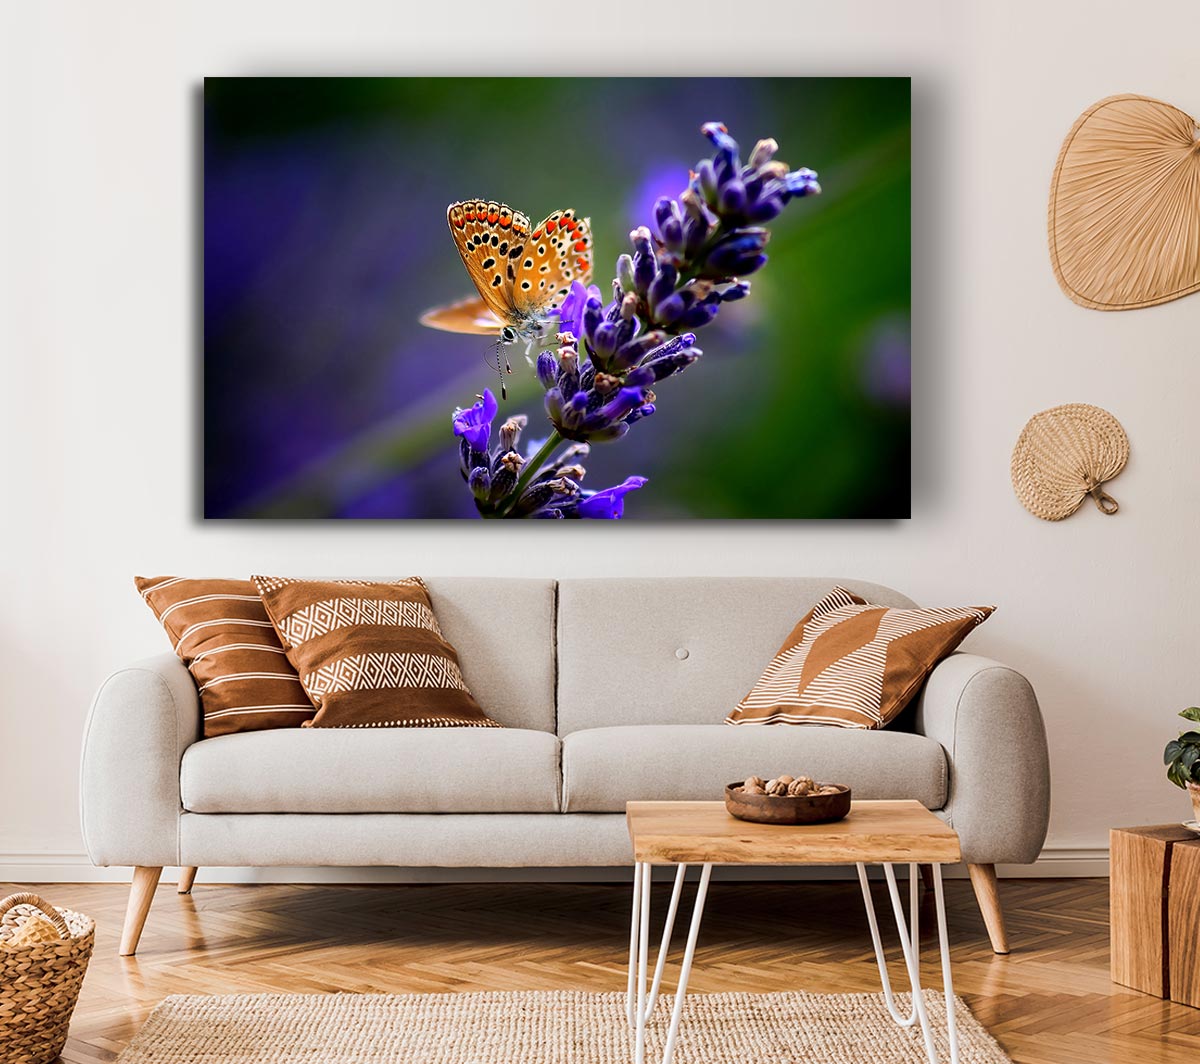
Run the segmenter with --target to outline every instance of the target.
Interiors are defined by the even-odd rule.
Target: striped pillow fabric
[[[204,738],[237,732],[299,726],[313,718],[315,710],[288,659],[254,585],[247,580],[168,577],[134,578],[137,588],[170,637],[175,652],[189,669],[198,687],[203,715]]]
[[[425,584],[417,577],[386,583],[352,580],[306,580],[253,576],[253,582],[317,714],[304,726],[321,727],[502,727],[484,714],[464,682],[455,649],[442,637]]]
[[[951,653],[971,631],[995,611],[995,606],[899,609],[874,605],[838,586],[799,621],[755,685],[726,719],[728,724],[818,724],[867,729],[883,728],[902,711],[939,661]]]

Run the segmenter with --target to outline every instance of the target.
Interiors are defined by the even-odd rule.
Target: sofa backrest
[[[826,578],[705,578],[630,578],[562,580],[558,589],[558,733],[625,724],[718,724],[752,686],[798,620],[838,583],[875,604],[912,607],[913,601],[889,588],[861,581]]]
[[[436,618],[446,638],[457,649],[465,682],[485,712],[504,726],[555,732],[555,672],[554,645],[555,583],[552,579],[425,577]]]

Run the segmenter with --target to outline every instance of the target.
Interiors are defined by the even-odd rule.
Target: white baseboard
[[[200,883],[254,884],[261,883],[336,884],[495,882],[617,882],[629,877],[628,868],[513,868],[487,869],[465,868],[298,868],[283,867],[241,868],[201,868],[196,880]],[[42,883],[128,883],[131,871],[126,867],[95,868],[83,853],[14,853],[0,855],[0,882],[29,884]],[[1003,878],[1055,878],[1108,877],[1109,870],[1107,849],[1059,848],[1044,850],[1038,861],[1030,865],[998,865],[997,872]],[[848,878],[845,866],[793,869],[721,869],[720,879],[804,879],[837,880]],[[946,869],[947,878],[961,878],[967,874],[964,865]],[[178,869],[164,869],[164,880],[173,881],[178,875]]]

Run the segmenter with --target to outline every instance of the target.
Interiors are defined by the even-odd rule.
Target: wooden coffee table
[[[685,993],[696,946],[707,889],[714,865],[809,865],[856,864],[887,1009],[895,1022],[904,1028],[919,1022],[929,1063],[936,1064],[933,1034],[920,986],[918,934],[919,864],[932,864],[951,1064],[959,1062],[943,890],[940,865],[962,860],[955,831],[916,801],[855,801],[846,819],[830,824],[791,826],[753,824],[732,817],[721,802],[628,802],[627,821],[635,857],[627,998],[627,1017],[635,1032],[635,1064],[645,1064],[646,1026],[657,1001],[682,887],[689,865],[702,866],[662,1063],[670,1064],[674,1052]],[[895,1004],[866,871],[867,864],[882,864],[913,994],[910,1015],[902,1015]],[[675,865],[677,870],[652,982],[647,992],[651,872],[654,865]],[[910,916],[906,923],[894,868],[895,863],[909,864]]]

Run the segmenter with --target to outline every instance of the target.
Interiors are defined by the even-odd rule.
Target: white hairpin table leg
[[[887,1008],[894,1022],[903,1027],[910,1027],[917,1019],[915,1000],[908,1016],[901,1016],[895,1004],[878,925],[873,899],[871,894],[865,865],[859,862],[857,869],[874,950],[880,974],[881,983]],[[914,944],[917,940],[916,905],[912,904],[912,937]]]
[[[640,862],[635,869],[633,914],[631,920],[630,966],[627,995],[627,1015],[635,1031],[635,1064],[645,1064],[646,1026],[653,1011],[661,983],[687,866],[678,866],[652,986],[647,994],[646,982],[648,963],[648,953],[651,865]],[[706,863],[702,869],[677,986],[662,1064],[670,1064],[673,1054],[682,1012],[682,1005],[694,956],[712,865]]]
[[[678,982],[669,1030],[661,1064],[671,1064],[678,1032],[684,998],[692,964],[708,887],[712,869],[712,863],[705,863],[702,867],[702,871],[693,908],[693,912]]]
[[[900,937],[905,961],[913,991],[913,1002],[921,1028],[929,1064],[938,1064],[931,1027],[920,985],[919,954],[915,937],[910,942],[893,866],[885,862],[883,868]],[[954,1016],[953,991],[950,969],[943,894],[940,888],[940,867],[934,864],[934,872],[938,914],[939,936],[943,967],[943,978],[947,1009],[947,1022],[951,1064],[958,1064],[957,1039]],[[918,873],[914,863],[910,868],[910,877],[915,879]],[[911,894],[915,901],[916,895],[915,888]]]

